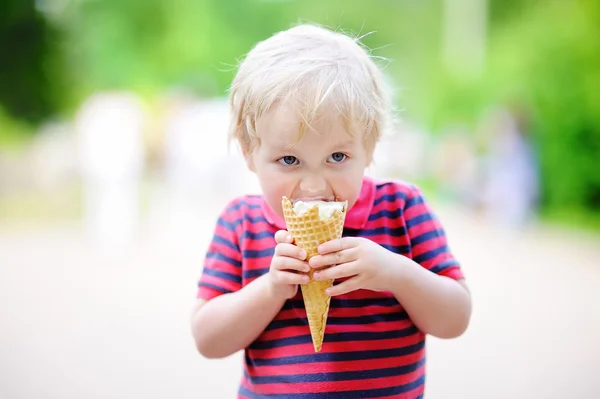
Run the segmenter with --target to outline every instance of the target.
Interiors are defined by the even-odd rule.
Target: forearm
[[[397,272],[390,280],[393,294],[403,306],[414,323],[422,332],[441,338],[453,338],[461,335],[466,329],[469,323],[471,312],[471,301],[470,294],[464,284],[450,278],[438,275],[429,271],[408,258],[402,257],[398,260],[402,263],[401,267],[394,268]]]
[[[286,299],[275,297],[268,288],[265,276],[261,276],[237,292],[222,295],[207,302],[192,315],[192,332],[199,352],[207,358],[220,358],[228,356],[246,347],[260,335],[281,309]]]

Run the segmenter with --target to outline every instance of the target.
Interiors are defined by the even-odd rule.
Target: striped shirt
[[[238,398],[302,399],[403,398],[421,398],[424,392],[425,370],[425,334],[415,326],[402,306],[391,293],[360,290],[332,298],[322,350],[319,354],[314,352],[300,289],[295,297],[287,300],[280,312],[257,339],[245,351],[245,365]],[[343,235],[367,238],[394,252],[410,258],[432,272],[458,280],[463,278],[460,267],[448,248],[443,228],[417,187],[400,181],[378,181],[365,177],[357,203],[347,212]],[[274,232],[285,227],[285,222],[267,205],[262,196],[243,196],[232,201],[219,216],[212,241],[206,255],[203,272],[198,285],[198,297],[208,300],[222,294],[236,291],[268,271],[275,245]]]

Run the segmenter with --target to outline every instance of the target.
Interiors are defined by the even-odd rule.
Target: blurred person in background
[[[484,140],[486,149],[482,158],[482,165],[480,183],[480,195],[481,207],[485,217],[507,227],[521,227],[535,217],[539,195],[539,177],[537,161],[533,147],[528,138],[529,134],[525,114],[521,107],[507,107],[496,108],[483,119]]]
[[[422,398],[425,387],[425,335],[449,338],[460,336],[468,327],[472,302],[459,264],[448,247],[444,229],[417,186],[401,181],[377,181],[363,176],[382,132],[387,126],[391,109],[381,72],[359,40],[313,25],[301,25],[277,34],[255,46],[240,66],[231,88],[232,123],[230,133],[239,142],[248,166],[260,180],[263,195],[241,196],[228,203],[219,216],[198,285],[197,302],[192,312],[191,329],[198,351],[207,358],[222,358],[244,349],[245,355],[244,377],[238,392],[241,399],[277,396]],[[281,198],[349,201],[343,238],[324,243],[309,261],[287,232],[281,209]],[[332,299],[322,352],[314,351],[298,284],[307,283],[310,268],[325,269],[314,272],[315,280],[337,280],[328,292]]]

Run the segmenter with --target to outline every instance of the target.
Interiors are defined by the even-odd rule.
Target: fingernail
[[[326,295],[331,296],[331,289],[326,289],[325,291]]]
[[[305,283],[309,282],[310,279],[309,276],[305,276],[307,275],[303,276],[302,281]]]
[[[287,235],[286,237],[286,241],[290,242],[292,241],[292,237],[291,235]]]
[[[314,274],[313,272],[313,277],[316,281],[317,280],[320,278],[320,273],[316,272]]]
[[[302,259],[306,258],[307,255],[305,250],[300,250],[299,255]]]

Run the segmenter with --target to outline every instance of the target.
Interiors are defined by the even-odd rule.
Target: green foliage
[[[494,91],[497,98],[518,97],[529,101],[532,114],[532,128],[539,153],[542,175],[542,198],[547,209],[586,209],[600,212],[600,118],[600,49],[598,40],[600,36],[600,7],[597,2],[573,0],[568,2],[552,1],[531,8],[510,24],[506,24],[497,30],[490,57],[491,67],[490,74],[495,84]]]
[[[75,96],[82,97],[95,90],[126,87],[149,94],[162,91],[169,87],[183,86],[204,95],[223,95],[232,79],[238,62],[256,43],[299,22],[314,22],[359,35],[375,31],[364,38],[365,44],[374,49],[374,55],[396,59],[390,72],[401,81],[423,67],[423,63],[432,59],[438,34],[437,29],[428,29],[415,36],[414,29],[420,26],[436,26],[437,5],[408,2],[404,7],[390,1],[323,2],[314,0],[299,2],[259,1],[236,1],[226,2],[214,0],[199,1],[175,0],[167,2],[156,0],[104,0],[74,3],[70,18],[61,21],[65,28],[68,53],[77,66],[72,76],[79,91]],[[415,84],[411,89],[418,90],[418,80],[412,79]]]
[[[56,35],[42,15],[37,12],[33,1],[13,0],[2,0],[0,4],[0,58],[2,62],[0,68],[0,103],[8,114],[14,118],[25,119],[36,122],[48,117],[57,110],[56,97],[57,87],[56,82],[59,78],[60,73],[54,68],[54,59],[52,54],[58,50],[56,42]],[[4,131],[3,136],[8,136]]]
[[[600,3],[586,0],[561,1],[555,0],[546,2],[512,2],[515,7],[511,9],[502,1],[492,1],[485,72],[480,76],[469,78],[458,76],[447,70],[441,63],[431,73],[432,89],[428,92],[429,106],[423,116],[427,125],[436,132],[451,124],[458,123],[475,128],[485,110],[491,106],[511,106],[516,103],[529,113],[528,134],[532,135],[537,150],[541,173],[542,205],[544,211],[561,219],[570,214],[599,213],[600,206],[600,100]]]

